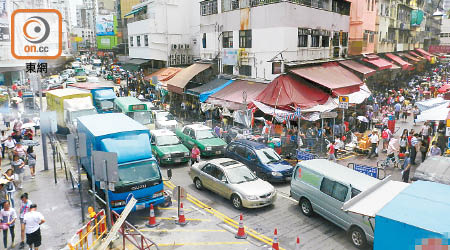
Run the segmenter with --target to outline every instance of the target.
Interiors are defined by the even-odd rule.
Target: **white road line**
[[[295,203],[299,202],[294,199],[283,193],[279,191],[278,190],[278,195],[282,197]]]
[[[206,216],[206,213],[198,208],[194,206],[191,205],[190,207],[192,208],[203,215]]]

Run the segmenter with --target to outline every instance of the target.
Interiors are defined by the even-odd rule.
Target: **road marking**
[[[239,245],[250,244],[249,242],[245,241],[240,241],[236,242],[195,242],[173,243],[166,243],[158,244],[157,243],[158,247],[171,246],[204,246],[223,245]]]
[[[188,200],[200,208],[203,209],[221,220],[225,223],[237,229],[239,228],[239,226],[238,222],[225,215],[202,202],[193,196],[189,194],[187,194],[187,200]],[[272,239],[264,235],[259,233],[251,228],[245,227],[248,235],[249,235],[257,240],[269,245],[272,245],[273,241]],[[164,182],[164,183],[168,188],[173,189],[175,188],[175,185],[169,181]],[[285,249],[280,247],[281,250],[285,250]]]
[[[169,207],[165,208],[161,207],[156,208],[159,210],[175,210],[178,208],[176,207]],[[192,209],[184,208],[184,211],[192,211]],[[193,208],[197,210],[199,209]]]
[[[356,156],[358,154],[354,154],[354,153],[350,155],[345,157],[339,158],[336,160],[343,160],[351,158]]]
[[[153,232],[228,232],[227,230],[219,229],[151,229],[143,228],[145,229],[140,229],[140,231]]]
[[[287,195],[281,192],[278,192],[278,196],[279,195],[282,197],[295,203],[298,203],[298,201],[297,201],[291,197],[290,197]]]
[[[190,207],[192,208],[203,215],[207,216],[206,215],[206,213],[202,211],[196,207],[195,207],[191,205]]]
[[[212,221],[209,219],[205,219],[189,218],[185,218],[185,220],[190,221]],[[178,218],[174,217],[175,218],[163,217],[156,217],[157,221],[158,219],[161,220],[178,220]],[[142,218],[147,218],[149,217],[142,216]]]

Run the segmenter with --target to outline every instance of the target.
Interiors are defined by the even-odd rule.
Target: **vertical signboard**
[[[10,41],[10,35],[9,18],[9,14],[7,10],[7,1],[5,0],[0,0],[0,42],[5,41]]]

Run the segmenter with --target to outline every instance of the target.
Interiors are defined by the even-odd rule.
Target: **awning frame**
[[[140,7],[130,11],[130,12],[124,15],[124,17],[128,17],[132,15],[134,15],[142,11],[147,9],[147,6],[144,6]]]

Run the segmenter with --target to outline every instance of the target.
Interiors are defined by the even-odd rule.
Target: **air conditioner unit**
[[[176,60],[176,64],[179,65],[181,64],[181,55],[177,55]]]
[[[172,44],[171,48],[172,46],[172,49],[177,49],[178,45],[177,47],[177,44]]]
[[[179,44],[178,47],[180,49],[184,49],[184,44]]]
[[[186,55],[181,55],[181,64],[187,64],[186,57]]]
[[[190,47],[190,45],[189,44],[185,44],[185,49],[189,49]]]

